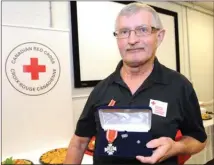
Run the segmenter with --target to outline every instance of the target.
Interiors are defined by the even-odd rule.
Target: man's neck
[[[122,68],[121,69],[121,76],[125,79],[134,80],[141,79],[145,79],[149,76],[153,69],[154,61],[152,58],[151,60],[150,60],[144,64],[139,66],[140,67],[131,67],[127,65],[124,63]]]

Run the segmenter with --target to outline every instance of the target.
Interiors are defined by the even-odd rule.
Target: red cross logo
[[[155,105],[155,101],[152,101],[151,104],[154,105]]]
[[[46,66],[44,65],[38,65],[38,58],[30,58],[31,63],[29,64],[31,65],[24,65],[23,67],[23,71],[29,73],[31,73],[31,80],[38,80],[39,78],[39,72],[46,72]]]

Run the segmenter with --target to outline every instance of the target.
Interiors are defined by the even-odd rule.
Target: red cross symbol
[[[152,101],[151,104],[154,105],[155,103],[155,101]]]
[[[38,65],[38,58],[30,58],[31,63],[29,64],[31,65],[24,65],[23,67],[23,71],[29,73],[30,71],[31,75],[31,80],[38,80],[39,78],[39,72],[46,72],[46,66],[44,65]]]

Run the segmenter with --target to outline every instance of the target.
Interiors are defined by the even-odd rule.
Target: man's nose
[[[139,38],[136,34],[134,30],[132,31],[130,31],[130,36],[129,34],[128,40],[129,44],[133,45],[139,42]]]

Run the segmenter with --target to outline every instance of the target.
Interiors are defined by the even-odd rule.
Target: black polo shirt
[[[151,100],[161,101],[167,103],[167,110],[166,117],[155,114],[152,114],[152,123],[151,132],[154,138],[165,137],[169,137],[174,140],[178,129],[180,129],[183,135],[190,136],[204,143],[207,137],[204,129],[200,111],[200,108],[196,94],[191,83],[181,74],[170,69],[159,63],[157,57],[154,62],[154,67],[151,73],[133,96],[131,92],[120,76],[120,70],[122,66],[122,60],[118,65],[115,71],[109,76],[98,84],[91,93],[87,101],[83,111],[77,123],[75,134],[82,137],[89,137],[96,136],[100,127],[100,124],[98,116],[95,112],[99,106],[107,106],[112,99],[116,101],[116,106],[149,106]],[[112,159],[100,157],[95,159],[95,162],[104,163],[116,162],[118,164],[127,164],[127,159],[118,159],[114,158]],[[178,162],[175,156],[162,163],[166,164],[170,164]],[[132,164],[137,163],[136,159],[128,163]]]

